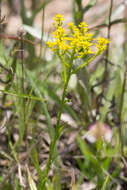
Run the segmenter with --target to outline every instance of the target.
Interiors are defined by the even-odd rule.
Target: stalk
[[[64,88],[63,92],[62,97],[60,108],[60,110],[57,116],[56,130],[54,138],[51,142],[50,147],[49,157],[47,162],[46,167],[44,171],[43,178],[42,182],[39,185],[39,190],[42,190],[44,188],[47,177],[50,169],[53,158],[54,153],[56,145],[56,143],[60,135],[59,132],[60,126],[61,114],[62,114],[65,102],[65,100],[67,92],[68,84],[71,76],[72,66],[73,62],[74,54],[72,54],[70,62],[69,66],[70,65],[68,72],[67,79],[65,82],[64,87]]]

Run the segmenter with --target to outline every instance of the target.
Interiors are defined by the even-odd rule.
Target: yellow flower
[[[54,17],[55,22],[54,24],[56,28],[55,32],[53,34],[54,38],[54,42],[48,41],[47,44],[52,51],[59,52],[60,54],[64,54],[67,53],[71,54],[71,52],[75,53],[76,56],[74,57],[81,58],[85,56],[86,55],[90,55],[90,57],[93,53],[96,56],[100,54],[105,50],[107,45],[109,42],[109,40],[104,38],[98,38],[97,41],[92,37],[94,35],[89,33],[88,32],[88,26],[85,22],[81,22],[78,26],[79,27],[75,26],[73,22],[70,22],[68,25],[69,32],[66,31],[62,26],[64,19],[62,15],[61,14],[57,14],[55,18]],[[97,51],[92,51],[93,47],[97,47]]]
[[[62,26],[64,20],[63,15],[59,14],[57,14],[55,18],[54,16],[55,23],[53,23],[55,27],[60,26]]]
[[[88,26],[85,22],[81,22],[79,25],[80,30],[83,34],[84,33],[88,31]]]
[[[109,43],[109,40],[104,38],[99,37],[97,41],[98,43],[94,45],[97,47],[97,54],[101,54],[106,48],[108,43]]]
[[[66,35],[65,29],[60,26],[59,26],[55,32],[53,34],[55,39],[56,38],[60,38],[58,39],[65,37]]]
[[[69,23],[68,24],[68,28],[69,28],[71,33],[73,33],[77,30],[79,29],[73,24],[75,23],[71,22]]]
[[[51,50],[54,51],[54,47],[56,44],[56,42],[51,42],[51,40],[50,40],[46,43]]]
[[[92,34],[91,34],[87,32],[84,34],[86,40],[90,42],[91,41],[93,40],[92,36],[94,35]]]

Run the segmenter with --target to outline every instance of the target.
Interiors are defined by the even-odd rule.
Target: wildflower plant
[[[47,43],[48,47],[59,57],[62,63],[63,69],[63,73],[64,85],[62,97],[61,102],[60,109],[58,113],[57,118],[56,128],[55,135],[51,141],[49,157],[46,166],[43,176],[43,179],[39,186],[39,189],[42,189],[44,187],[52,161],[56,143],[62,131],[63,127],[60,123],[61,115],[63,111],[64,105],[66,104],[66,100],[65,100],[67,92],[68,85],[71,75],[78,72],[78,71],[82,69],[99,55],[103,53],[103,52],[106,48],[109,41],[108,39],[98,37],[97,41],[93,36],[93,34],[88,33],[88,26],[85,22],[81,22],[78,26],[75,26],[72,22],[68,24],[66,31],[63,27],[63,23],[64,19],[62,15],[61,14],[57,14],[55,18],[54,16],[54,21],[53,25],[54,25],[56,29],[53,34],[53,41],[49,40]],[[74,61],[78,59],[85,58],[87,57],[87,61],[80,65],[75,68],[74,66],[73,68]]]
[[[79,66],[74,70],[73,69],[73,73],[75,73],[81,69],[90,62],[96,57],[101,54],[102,54],[106,47],[109,42],[109,40],[104,38],[99,37],[97,40],[93,37],[93,34],[88,33],[88,26],[85,22],[81,22],[78,26],[78,27],[73,24],[72,22],[68,24],[68,27],[66,31],[63,27],[63,23],[64,19],[62,15],[61,14],[57,14],[55,18],[54,16],[54,21],[56,21],[52,24],[54,25],[56,29],[54,33],[53,32],[54,41],[49,40],[47,43],[48,47],[56,54],[58,55],[58,56],[61,60],[63,64],[64,78],[64,83],[66,80],[66,72],[67,68],[71,67],[71,64],[66,63],[65,58],[67,55],[73,64],[74,60],[82,58],[87,56],[89,59],[83,64]]]

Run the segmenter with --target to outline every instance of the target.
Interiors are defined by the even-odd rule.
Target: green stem
[[[97,54],[96,54],[87,61],[76,68],[72,73],[73,74],[77,73],[77,72],[83,68],[88,64],[99,55]]]
[[[61,103],[60,110],[57,116],[56,130],[54,138],[51,142],[50,147],[49,157],[47,162],[45,170],[43,175],[43,179],[41,183],[39,185],[39,190],[42,190],[44,188],[45,184],[50,168],[53,158],[54,150],[55,152],[56,143],[58,139],[60,134],[59,133],[60,125],[60,121],[64,106],[65,102],[65,96],[66,98],[68,84],[71,76],[72,65],[73,63],[74,54],[72,54],[70,61],[70,66],[68,72],[67,79],[64,85],[64,89],[63,91]]]
[[[43,43],[44,29],[44,22],[45,14],[45,10],[43,6],[42,15],[42,23],[41,34],[40,47],[40,61],[42,57],[42,51]]]

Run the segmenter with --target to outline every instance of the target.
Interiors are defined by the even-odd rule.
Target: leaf
[[[26,94],[23,94],[19,93],[21,94],[9,91],[3,90],[0,89],[0,90],[2,93],[10,95],[16,97],[23,98],[27,99],[26,98],[28,99],[40,101],[46,101],[46,99],[40,98],[35,96],[31,96],[30,94],[30,96]]]
[[[32,35],[32,36],[41,40],[42,36],[42,32],[41,29],[36,28],[32,26],[27,25],[23,25],[24,28],[26,32],[27,32]],[[52,37],[48,37],[50,36],[46,33],[44,33],[43,36],[43,41],[46,42],[48,41],[46,40],[48,40]]]
[[[15,174],[14,181],[16,188],[16,190],[21,190],[20,187],[19,181],[18,180],[16,176]]]
[[[84,7],[83,12],[84,13],[85,13],[96,4],[97,0],[90,0],[88,4]]]
[[[45,0],[40,6],[40,7],[35,10],[34,11],[32,17],[35,18],[36,14],[37,14],[46,7],[47,4],[51,2],[51,0]]]
[[[38,153],[35,147],[32,149],[31,156],[32,160],[35,166],[40,180],[41,180],[42,176],[41,170],[39,164]]]
[[[37,190],[36,184],[35,184],[34,180],[33,180],[30,172],[28,166],[26,166],[27,171],[28,175],[28,179],[29,185],[31,190]]]
[[[102,64],[98,64],[97,68],[96,69],[92,74],[90,78],[90,81],[89,84],[91,88],[93,84],[94,85],[97,81],[95,80],[100,79],[101,81],[101,78],[104,72],[104,66]]]
[[[109,110],[109,108],[111,104],[112,99],[115,94],[118,87],[118,83],[117,78],[119,74],[119,69],[115,71],[112,71],[112,73],[110,77],[112,77],[112,79],[109,84],[108,88],[105,94],[105,98],[103,104],[104,105],[101,109],[100,111],[101,115],[100,118],[101,116],[101,121],[104,121],[107,113]]]
[[[40,98],[43,98],[44,94],[44,92],[41,92],[40,88],[41,90],[41,88],[38,84],[35,78],[35,76],[32,76],[31,72],[26,71],[28,72],[26,73],[27,77],[27,80],[32,88],[34,92],[36,95],[37,96]],[[54,134],[54,127],[53,127],[50,115],[48,111],[47,104],[45,102],[41,102],[42,109],[45,115],[47,121],[49,134],[51,139],[53,138]]]
[[[107,185],[109,182],[110,178],[109,174],[105,179],[105,180],[101,189],[102,190],[106,190],[107,189]]]
[[[89,148],[86,144],[81,138],[79,135],[77,138],[78,143],[82,153],[84,156],[84,158],[90,160],[92,163],[96,165],[97,164],[98,166],[98,163],[96,159],[92,153],[90,152]]]

